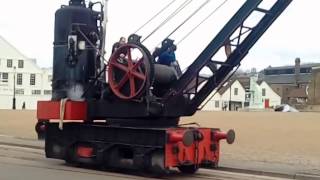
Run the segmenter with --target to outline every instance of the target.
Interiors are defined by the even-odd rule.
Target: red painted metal
[[[38,101],[37,108],[37,119],[40,121],[45,121],[49,120],[60,119],[60,101]],[[85,102],[71,101],[67,101],[65,105],[64,121],[65,120],[80,120],[82,121],[87,119],[87,103]]]
[[[90,158],[93,157],[93,148],[91,147],[79,146],[77,149],[77,155],[80,157],[86,158]]]
[[[226,139],[227,137],[227,133],[226,132],[216,131],[214,134],[214,136],[217,140]]]
[[[185,131],[178,130],[176,131],[170,131],[169,135],[168,136],[168,141],[171,143],[175,143],[179,142],[183,140],[184,133],[183,132]]]
[[[169,168],[170,167],[175,167],[183,165],[188,165],[192,164],[199,165],[203,162],[211,162],[217,165],[219,160],[219,151],[220,147],[219,140],[213,137],[212,129],[208,128],[193,129],[194,131],[198,131],[202,136],[201,140],[194,141],[191,146],[186,146],[182,141],[180,134],[183,134],[184,131],[188,131],[191,129],[185,128],[174,128],[166,130],[169,135],[168,141],[165,148],[165,167]],[[180,136],[175,136],[178,135]]]
[[[108,81],[111,89],[115,95],[122,99],[128,100],[136,97],[140,95],[146,84],[147,78],[147,72],[146,67],[144,63],[146,57],[144,57],[143,50],[139,46],[132,44],[126,44],[117,49],[116,52],[114,52],[109,61],[108,72]],[[122,76],[120,80],[116,80],[114,76],[121,74],[115,71],[123,71]],[[140,54],[136,52],[139,51],[141,56],[136,59],[132,58],[133,51],[136,51],[135,54]],[[125,89],[129,87],[129,92],[125,92]]]
[[[234,130],[230,130],[227,132],[215,131],[214,133],[214,137],[218,140],[226,139],[226,140],[228,144],[232,144],[234,142],[235,138],[235,134]]]

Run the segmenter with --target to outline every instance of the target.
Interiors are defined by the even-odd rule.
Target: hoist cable
[[[187,0],[185,1],[172,13],[158,26],[148,35],[140,42],[142,43],[146,40],[152,35],[159,29],[169,21],[175,16],[189,4],[193,1],[191,0]]]
[[[152,17],[145,23],[134,32],[134,34],[135,34],[143,28],[153,20],[159,15],[163,12],[175,2],[177,0],[173,0],[163,8],[157,13]]]
[[[203,4],[200,5],[202,6],[200,6],[191,14],[180,24],[165,38],[168,38],[173,34],[182,26],[188,21],[196,14],[206,5],[210,2],[210,0],[206,0]]]
[[[228,0],[225,0],[216,8],[204,19],[196,26],[190,31],[179,41],[178,41],[177,45],[179,44],[184,40],[192,33],[201,25],[207,20],[222,7]]]
[[[192,33],[201,25],[207,20],[215,13],[221,8],[222,8],[223,5],[227,3],[226,2],[229,0],[225,0],[218,6],[205,18],[196,26],[190,31],[179,41],[178,42],[176,45],[178,45],[184,40]],[[182,72],[185,72],[188,68],[189,66],[185,68]]]

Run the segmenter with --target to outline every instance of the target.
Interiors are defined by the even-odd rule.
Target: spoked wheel
[[[111,89],[115,95],[122,99],[128,100],[140,97],[140,96],[145,89],[150,87],[150,81],[153,77],[153,73],[152,69],[153,65],[149,53],[146,48],[141,45],[133,44],[127,44],[122,46],[115,51],[111,57],[109,61],[108,72],[108,81]]]

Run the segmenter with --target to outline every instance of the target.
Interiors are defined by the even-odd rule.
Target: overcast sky
[[[251,50],[248,56],[243,60],[242,69],[249,69],[253,67],[260,69],[264,68],[270,65],[275,66],[293,64],[296,57],[300,57],[303,63],[310,62],[320,62],[320,48],[319,43],[320,37],[320,27],[318,22],[320,2],[319,0],[293,0],[291,5],[271,27]],[[52,53],[54,12],[63,4],[67,4],[69,0],[26,0],[22,1],[0,0],[0,34],[29,58],[36,58],[38,63],[42,67],[48,67],[52,66]],[[106,49],[108,53],[113,43],[118,40],[120,36],[127,36],[134,32],[161,8],[172,0],[109,0],[109,21],[107,31],[107,40]],[[187,66],[192,62],[226,22],[236,11],[245,0],[229,0],[222,8],[185,40],[178,45],[177,58],[183,67]],[[165,37],[205,0],[195,0],[174,19],[173,19],[144,43],[152,51],[157,44]],[[224,0],[212,0],[201,12],[170,37],[178,41],[195,25]],[[155,27],[163,21],[165,17],[185,0],[177,0],[171,7],[138,33],[144,37],[150,33]],[[269,2],[274,0],[263,0]]]

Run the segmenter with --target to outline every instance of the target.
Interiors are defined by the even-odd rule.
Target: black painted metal
[[[216,73],[214,77],[210,78],[206,84],[191,102],[190,106],[188,108],[188,112],[191,113],[196,111],[198,107],[209,95],[224,79],[234,68],[239,65],[242,59],[246,56],[248,52],[251,48],[258,40],[271,25],[280,15],[287,7],[293,0],[278,0],[272,7],[264,16],[256,26],[252,28],[251,32],[249,34],[236,48],[231,55],[227,59],[226,63],[232,66],[222,66]]]
[[[94,125],[74,123],[66,123],[61,131],[58,127],[58,124],[54,123],[47,124],[47,131],[45,145],[45,151],[48,158],[62,159],[72,163],[81,163],[95,165],[103,165],[106,167],[132,169],[147,169],[152,167],[151,158],[154,152],[159,152],[164,154],[164,149],[167,139],[166,129],[136,128],[115,127],[107,126],[106,124]],[[77,153],[77,148],[80,147],[89,147],[93,148],[93,152],[92,157],[88,158],[79,157]]]
[[[153,81],[147,85],[145,96],[128,101],[124,101],[116,97],[106,85],[102,96],[95,99],[91,93],[86,94],[85,99],[87,103],[87,118],[85,123],[64,123],[63,130],[60,130],[57,123],[46,123],[45,144],[46,157],[51,158],[63,159],[69,162],[108,166],[114,168],[138,169],[153,168],[152,156],[160,156],[160,162],[157,166],[164,163],[164,149],[167,142],[167,128],[178,126],[180,116],[188,116],[194,114],[198,107],[209,95],[215,89],[219,86],[233,69],[238,66],[249,50],[282,12],[293,0],[277,0],[273,7],[269,10],[262,9],[258,7],[262,0],[247,0],[239,10],[197,58],[188,69],[171,87],[164,96],[153,96],[151,88]],[[84,87],[89,86],[90,80],[95,79],[96,71],[97,49],[91,46],[100,38],[96,36],[100,33],[97,25],[98,14],[90,8],[86,8],[84,0],[70,0],[69,6],[65,6],[56,13],[54,60],[53,99],[58,99],[68,97],[65,91],[77,83]],[[211,58],[227,43],[235,47],[225,62],[215,61]],[[255,10],[265,14],[255,27],[244,27],[244,22]],[[83,50],[73,49],[77,42],[70,41],[70,35],[75,35],[79,41],[84,41],[92,45]],[[93,149],[91,157],[81,157],[77,152],[80,147],[88,147]],[[201,77],[199,73],[204,67],[209,67],[213,74],[211,77]],[[185,140],[185,144],[189,145],[194,136],[190,133]],[[237,29],[241,30],[235,39],[229,39]],[[139,42],[141,37],[131,36],[130,41]],[[103,123],[92,122],[99,119],[106,121]],[[230,43],[231,40],[238,41],[235,45]],[[188,172],[194,168],[181,170]],[[205,82],[203,87],[198,86]],[[42,129],[39,124],[38,130]],[[208,162],[210,166],[215,165]],[[211,147],[215,150],[216,146]],[[142,49],[147,52],[147,49]]]
[[[176,103],[176,97],[184,95],[186,89],[195,77],[199,76],[200,70],[212,61],[212,57],[230,40],[231,35],[238,29],[242,29],[245,21],[254,11],[259,11],[265,13],[264,17],[260,21],[255,27],[250,28],[246,27],[249,34],[241,42],[240,39],[244,34],[241,30],[238,38],[238,43],[233,51],[224,63],[220,63],[222,66],[216,71],[215,71],[213,76],[209,78],[205,85],[201,89],[200,91],[195,93],[194,97],[186,107],[184,115],[191,115],[195,113],[198,107],[209,95],[213,90],[219,86],[233,69],[240,64],[241,60],[245,57],[249,50],[270,26],[273,22],[286,8],[290,4],[292,0],[278,0],[268,12],[262,11],[258,7],[262,0],[247,0],[239,10],[224,27],[192,64],[179,80],[178,82],[173,85],[167,93],[164,100],[166,106],[173,107]],[[173,112],[166,112],[167,116],[174,115]]]
[[[62,6],[55,14],[54,46],[53,69],[53,74],[52,85],[53,95],[52,99],[57,100],[64,98],[71,98],[70,92],[73,88],[82,91],[88,87],[90,79],[94,79],[97,73],[97,66],[101,64],[97,60],[97,51],[89,43],[95,44],[100,38],[98,23],[101,19],[100,12],[97,12],[85,6],[84,0],[71,0],[68,6]],[[85,49],[79,49],[79,42],[85,42]],[[86,38],[78,32],[80,30],[85,34]],[[93,93],[88,93],[88,97],[93,96]],[[70,39],[71,36],[77,37],[74,39]]]
[[[185,89],[192,80],[199,72],[211,59],[225,43],[232,34],[242,23],[254,10],[261,2],[263,0],[248,0],[224,27],[220,32],[209,44],[196,59],[188,68],[186,72],[182,76],[177,83],[175,83],[167,94],[166,99],[170,98],[176,95],[182,95]]]
[[[121,121],[131,120],[133,125],[138,124],[154,124],[153,127],[160,126],[172,126],[177,124],[177,119],[182,116],[189,116],[196,112],[198,107],[208,96],[211,92],[222,84],[224,80],[233,69],[238,66],[249,50],[262,35],[272,23],[284,10],[289,5],[292,0],[277,0],[273,7],[269,10],[258,8],[262,0],[247,0],[218,34],[195,60],[187,70],[179,79],[170,83],[165,86],[157,86],[152,80],[145,88],[146,93],[141,97],[128,101],[124,101],[114,96],[106,83],[102,89],[103,82],[96,82],[98,53],[92,45],[98,40],[94,34],[100,34],[97,24],[99,13],[85,6],[81,0],[70,1],[70,6],[64,6],[56,12],[55,37],[53,76],[53,99],[58,100],[62,98],[69,98],[67,90],[80,85],[83,90],[91,91],[80,97],[85,99],[88,103],[88,116],[87,120],[100,119],[117,119]],[[216,61],[212,59],[217,52],[227,44],[228,43],[235,48],[225,61]],[[244,23],[251,14],[256,11],[266,14],[255,27],[246,27]],[[69,35],[76,35],[79,41],[84,41],[88,44],[85,50],[80,50],[72,51],[72,43],[68,42]],[[209,67],[213,75],[208,77],[201,77],[199,72],[205,67]],[[129,40],[139,44],[140,37],[130,36]],[[234,39],[230,39],[237,29],[241,29],[239,33]],[[237,41],[237,44],[231,44],[231,40]],[[161,93],[156,94],[157,90],[161,90]],[[144,51],[150,52],[146,48]],[[200,88],[200,84],[205,85]],[[90,84],[91,80],[95,82]]]

